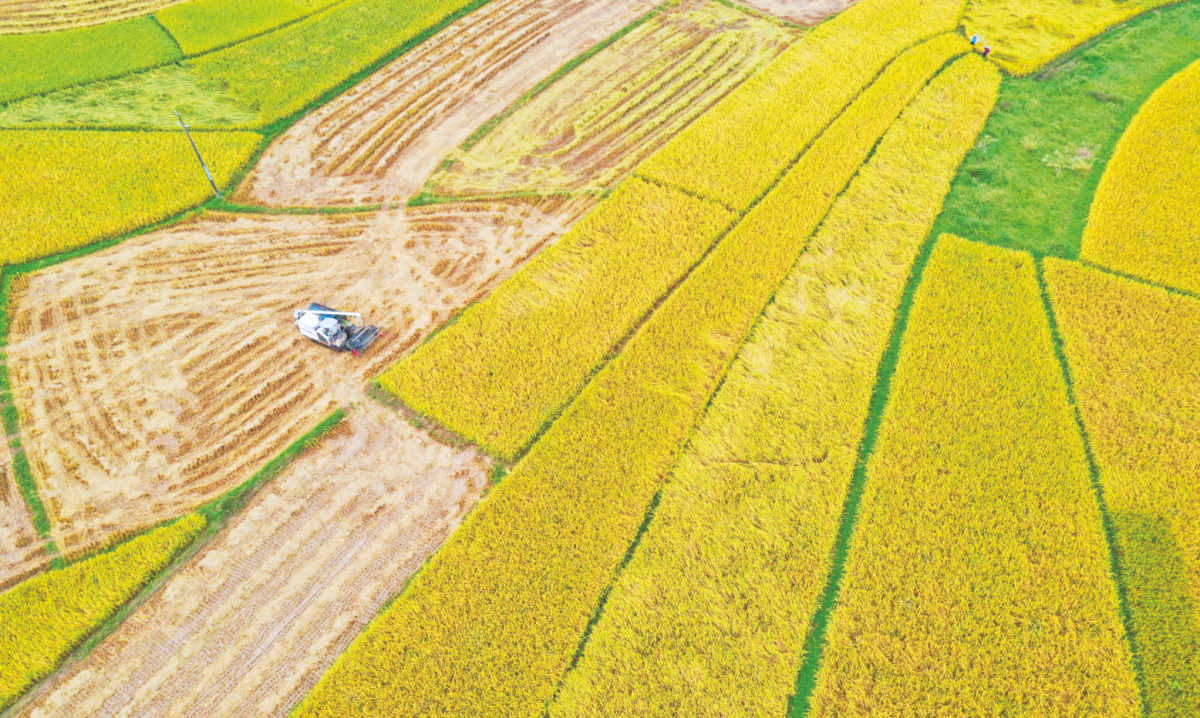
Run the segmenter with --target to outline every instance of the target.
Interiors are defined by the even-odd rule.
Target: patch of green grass
[[[933,232],[944,232],[1000,246],[1071,259],[1078,257],[1083,228],[1097,184],[1115,144],[1140,106],[1156,88],[1200,55],[1200,3],[1194,2],[1152,12],[1115,29],[1090,46],[1031,78],[1005,78],[996,108],[974,149],[963,164]]]
[[[0,36],[0,103],[69,86],[117,76],[167,63],[180,58],[182,54],[177,44],[155,19],[144,17],[92,27],[42,34]]]
[[[200,80],[190,68],[177,63],[109,80],[63,89],[13,102],[0,108],[0,127],[146,127],[177,128],[175,110],[193,127],[219,127],[244,126],[255,120],[257,115],[241,106],[218,82]]]
[[[295,114],[379,61],[422,40],[442,26],[446,20],[485,4],[483,0],[355,0],[330,9],[282,29],[220,51],[200,57],[190,62],[202,80],[218,83],[259,115],[259,123],[268,124]]]
[[[185,54],[193,55],[230,45],[302,17],[313,10],[289,0],[256,0],[252,4],[241,0],[194,0],[161,10],[155,17],[178,42]]]

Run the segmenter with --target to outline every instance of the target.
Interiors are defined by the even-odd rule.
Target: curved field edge
[[[206,521],[202,516],[190,515],[170,525],[148,533],[113,550],[82,562],[29,579],[0,596],[0,708],[5,708],[32,685],[47,676],[64,657],[99,626],[108,619],[205,528]]]
[[[962,165],[935,230],[998,246],[1069,259],[1078,258],[1084,229],[1098,184],[1118,140],[1145,100],[1162,84],[1200,56],[1200,2],[1193,1],[1147,13],[1105,33],[1031,78],[1004,78],[997,106],[977,144]]]
[[[971,0],[965,9],[962,25],[967,34],[981,34],[983,45],[992,46],[991,58],[1006,71],[1017,78],[1029,76],[1064,55],[1086,44],[1111,28],[1147,12],[1177,3],[1182,0],[1138,0],[1129,2],[1119,0]]]
[[[1200,570],[1195,559],[1197,512],[1195,481],[1200,460],[1194,439],[1200,434],[1200,412],[1189,386],[1195,385],[1199,371],[1196,328],[1200,326],[1200,299],[1079,264],[1047,259],[1042,273],[1048,311],[1060,338],[1060,359],[1076,400],[1077,412],[1092,456],[1097,483],[1110,513],[1110,536],[1124,590],[1131,639],[1138,652],[1149,715],[1180,718],[1200,712],[1200,618],[1196,610]]]
[[[1200,94],[1200,59],[1160,86],[1142,106],[1118,142],[1112,158],[1100,180],[1083,235],[1082,257],[1088,262],[1193,293],[1200,293],[1200,273],[1195,269],[1200,258],[1200,111],[1195,98]]]
[[[916,295],[879,434],[879,443],[869,459],[861,510],[813,696],[811,715],[869,715],[870,707],[889,712],[912,710],[966,716],[991,707],[1017,706],[1043,714],[1141,715],[1139,694],[1122,619],[1099,498],[1090,479],[1087,457],[1057,359],[1032,257],[944,235],[938,243]]]
[[[554,421],[565,405],[625,342],[613,340],[631,335],[653,309],[655,297],[623,304],[622,315],[603,314],[606,335],[561,333],[558,324],[542,325],[543,318],[574,313],[571,292],[606,304],[613,287],[635,286],[640,275],[640,263],[632,257],[607,257],[605,246],[617,247],[619,243],[597,243],[595,236],[628,234],[633,239],[657,234],[674,213],[658,210],[630,235],[624,215],[639,213],[640,202],[631,193],[655,187],[669,199],[667,206],[704,206],[704,201],[694,193],[662,182],[639,170],[567,237],[481,303],[470,308],[458,322],[406,358],[381,378],[381,383],[414,410],[509,460],[519,457]],[[797,82],[785,72],[774,80],[781,85],[763,98],[763,106],[778,108],[784,97],[792,97],[798,134],[787,139],[788,165],[772,172],[775,180],[735,214],[744,217],[801,155],[821,129],[839,113],[832,107],[809,109],[811,86],[845,93],[844,85],[924,71],[927,78],[968,47],[961,37],[949,33],[909,44],[898,42],[899,59],[887,58],[865,68],[855,68],[848,83],[831,74]],[[753,102],[742,90],[773,72],[778,60],[713,108],[716,113],[736,96],[739,108]],[[597,264],[614,265],[615,285],[590,269],[580,281],[567,268]],[[755,106],[764,126],[774,126],[775,116]],[[833,44],[827,51],[836,59],[854,50]],[[720,227],[714,224],[704,244],[720,241]],[[694,132],[708,113],[677,136],[673,142]],[[893,79],[897,96],[912,88]],[[670,281],[654,292],[660,298],[674,286]],[[614,320],[626,328],[614,334],[610,326]],[[670,142],[647,162],[651,162],[673,146]],[[897,97],[888,95],[889,112],[904,106],[890,107]],[[703,259],[704,253],[694,253],[688,263]],[[587,252],[571,251],[574,244],[585,246]],[[585,315],[572,321],[595,322]],[[844,32],[853,34],[856,25],[847,25]],[[631,210],[619,206],[633,202]]]
[[[402,705],[415,712],[448,713],[538,711],[553,694],[556,682],[575,654],[613,573],[645,519],[646,509],[740,344],[830,204],[865,159],[895,114],[879,115],[871,101],[853,107],[747,216],[641,326],[612,362],[607,364],[382,617],[370,625],[301,705],[299,715],[342,715],[354,711],[389,714]],[[870,97],[896,103],[895,115],[945,61],[939,58],[932,70],[911,59],[895,81],[868,91]],[[794,224],[778,228],[773,219],[786,207],[796,208]]]
[[[34,682],[29,684],[5,710],[0,710],[0,716],[14,716],[44,689],[51,684],[58,673],[84,660],[102,642],[115,633],[122,623],[168,582],[173,575],[213,540],[248,503],[261,488],[275,478],[304,452],[316,444],[345,419],[345,409],[338,409],[280,453],[249,479],[187,515],[186,519],[201,522],[186,545],[179,548],[169,561],[139,586],[140,590],[117,605],[112,613],[92,627],[83,640],[67,655],[60,656],[53,667]],[[126,547],[177,524],[184,519],[171,519],[159,527],[144,530],[114,546],[99,549],[98,553],[79,560],[82,564],[122,551]],[[18,584],[13,590],[18,589],[30,582],[54,574],[50,572]],[[80,563],[75,563],[56,570],[69,570]],[[2,316],[7,317],[6,308]]]
[[[824,497],[844,496],[856,461],[876,374],[908,276],[956,169],[986,119],[999,84],[998,72],[975,59],[953,63],[913,100],[880,141],[873,154],[835,203],[747,339],[651,507],[646,530],[615,578],[576,666],[567,672],[548,715],[671,715],[679,704],[691,715],[786,714],[811,617],[824,586],[842,506]],[[905,196],[901,216],[878,211]],[[926,178],[915,192],[906,191],[911,177]]]

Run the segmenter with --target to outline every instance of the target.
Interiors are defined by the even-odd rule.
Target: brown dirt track
[[[297,124],[272,144],[235,197],[238,201],[273,206],[325,206],[403,202],[416,193],[441,161],[487,119],[495,116],[563,64],[649,10],[656,4],[651,0],[495,0],[452,25]]]
[[[199,553],[88,658],[59,676],[21,715],[31,716],[284,716],[404,582],[445,539],[477,500],[487,480],[489,464],[472,450],[459,451],[434,442],[387,409],[368,401],[318,447],[310,450],[268,486],[209,546]]]
[[[827,17],[837,14],[853,4],[857,0],[742,0],[742,4],[780,18],[804,25],[815,25]]]
[[[379,213],[332,216],[240,216],[215,214],[126,241],[115,248],[45,269],[13,284],[8,359],[15,400],[22,413],[24,445],[61,549],[72,552],[102,544],[190,509],[242,482],[336,406],[362,399],[365,383],[453,313],[498,283],[540,247],[558,237],[594,200],[588,198],[449,204]],[[298,335],[290,312],[311,300],[358,312],[385,332],[363,359],[333,352]]]

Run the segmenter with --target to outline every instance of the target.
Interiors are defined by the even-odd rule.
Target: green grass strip
[[[0,595],[0,708],[6,708],[34,684],[50,674],[76,646],[108,620],[204,528],[205,520],[194,514],[126,543],[116,550],[66,568],[37,576]]]
[[[1141,714],[1148,717],[1150,713],[1147,701],[1146,676],[1143,655],[1138,638],[1138,628],[1131,611],[1126,577],[1127,573],[1122,564],[1117,538],[1117,529],[1105,497],[1105,492],[1087,428],[1084,423],[1071,370],[1067,359],[1063,340],[1045,277],[1043,260],[1036,258],[1035,266],[1044,312],[1048,322],[1055,356],[1061,371],[1076,428],[1081,438],[1092,488],[1100,515],[1106,542],[1105,549],[1109,563],[1109,570],[1117,592],[1120,613],[1129,650],[1132,657]]]
[[[950,233],[999,246],[1070,259],[1078,258],[1083,230],[1099,180],[1119,138],[1144,101],[1157,87],[1200,56],[1200,2],[1192,2],[1150,12],[1114,29],[1032,78],[1005,78],[997,107],[974,150],[963,164],[934,233]]]

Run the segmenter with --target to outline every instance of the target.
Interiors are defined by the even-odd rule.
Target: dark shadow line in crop
[[[241,511],[261,488],[279,475],[307,449],[317,443],[345,418],[346,410],[340,407],[290,445],[247,480],[216,498],[190,512],[143,529],[132,536],[95,553],[97,555],[111,551],[145,533],[169,526],[191,514],[198,514],[206,519],[206,527],[189,543],[178,551],[172,561],[146,583],[135,595],[95,629],[49,674],[26,691],[19,700],[0,713],[0,718],[13,718],[48,688],[65,671],[87,659],[97,646],[119,629],[123,622],[143,605],[201,551],[211,543],[237,513]]]
[[[1080,438],[1105,539],[1104,549],[1107,554],[1110,576],[1116,590],[1120,614],[1131,659],[1138,693],[1139,713],[1144,717],[1149,717],[1144,663],[1136,626],[1130,607],[1125,576],[1126,572],[1116,537],[1116,528],[1107,503],[1100,469],[1096,461],[1089,435],[1078,400],[1073,377],[1047,283],[1045,279],[1042,258],[1035,258],[1035,266],[1041,301],[1050,332],[1056,361],[1059,365],[1073,419]]]
[[[887,131],[886,129],[876,140],[863,161],[829,204],[827,209],[817,223],[815,228],[798,248],[790,266],[783,274],[780,280],[740,341],[738,346],[731,354],[724,367],[719,370],[719,377],[701,409],[697,412],[676,460],[664,474],[664,481],[660,486],[647,510],[644,521],[624,558],[615,571],[591,617],[570,664],[561,677],[552,697],[547,702],[542,718],[548,718],[548,710],[559,694],[568,674],[575,669],[579,660],[582,656],[594,626],[600,619],[611,591],[626,567],[630,562],[657,509],[665,483],[669,481],[680,459],[690,446],[692,439],[710,410],[714,401],[724,386],[730,371],[748,343],[750,343],[764,321],[771,306],[775,304],[779,289],[794,272],[801,258],[810,246],[812,240],[821,230],[828,215],[840,198],[874,156]],[[761,196],[735,221],[735,225],[759,203],[783,178],[799,161],[803,155],[803,151]],[[926,263],[932,251],[932,234],[921,251]],[[923,86],[927,86],[944,68],[959,56],[955,56],[946,62]],[[813,141],[814,142],[826,133],[824,129]],[[907,294],[910,288],[906,286],[906,297],[911,301]],[[907,104],[897,116],[907,109]],[[915,292],[915,282],[910,289]],[[632,338],[634,331],[624,341]],[[830,126],[842,115],[840,113]],[[598,367],[593,373],[599,373]],[[666,296],[659,303],[666,301]],[[649,319],[648,314],[643,323]],[[922,272],[924,264],[920,264]],[[919,284],[919,276],[915,281]]]
[[[841,581],[844,576],[852,539],[867,478],[868,467],[878,440],[878,434],[884,418],[892,381],[899,361],[903,340],[911,315],[916,293],[937,242],[938,235],[931,230],[927,236],[912,268],[896,313],[892,330],[878,368],[856,463],[844,503],[838,532],[831,554],[831,566],[825,589],[810,623],[800,670],[797,675],[795,691],[789,702],[788,718],[804,718],[808,713],[823,654],[827,629],[837,604]]]
[[[794,22],[751,7],[740,4],[731,0],[711,0],[718,4],[752,17],[777,24],[786,28],[804,31],[810,30],[812,28],[801,23]]]
[[[1117,270],[1115,270],[1086,259],[1080,259],[1077,263],[1090,269],[1123,279],[1140,285],[1164,291],[1172,295],[1200,302],[1200,294],[1187,290],[1174,287]]]
[[[577,387],[547,418],[522,447],[510,456],[501,454],[502,457],[515,463],[525,456],[532,447],[553,425],[574,402],[592,380],[623,351],[625,347],[649,320],[652,315],[683,285],[708,258],[717,247],[783,180],[809,151],[845,113],[868,87],[872,86],[893,62],[911,48],[921,44],[923,40],[907,47],[883,67],[841,111],[806,144],[776,176],[759,195],[740,211],[732,208],[722,202],[676,186],[645,178],[635,171],[630,176],[651,184],[680,192],[693,199],[717,205],[735,214],[732,221],[720,232],[702,254],[630,327],[627,331],[582,378]],[[838,192],[839,196],[871,159],[887,130],[876,139],[860,165]],[[946,60],[941,67],[931,74],[924,87],[946,67],[966,53],[961,53]],[[818,230],[824,219],[824,214],[816,226]],[[836,196],[826,211],[836,202]],[[905,108],[901,108],[898,117]]]

